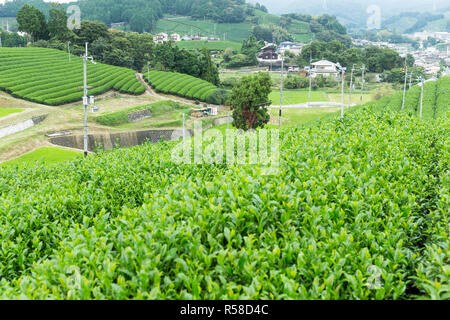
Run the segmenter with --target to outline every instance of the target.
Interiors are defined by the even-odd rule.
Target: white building
[[[160,33],[154,36],[154,42],[159,43],[166,42],[170,39],[169,38],[168,34],[164,33]]]
[[[448,43],[450,42],[450,33],[448,32],[436,32],[435,35],[436,38],[445,42]]]
[[[175,42],[177,42],[181,41],[181,36],[179,34],[175,33],[170,35],[170,39]]]
[[[279,47],[279,52],[284,55],[286,51],[288,51],[297,56],[301,54],[303,46],[303,44],[301,44],[290,42],[282,42]]]
[[[311,64],[311,77],[314,78],[320,75],[327,76],[331,76],[336,78],[339,76],[339,72],[337,69],[337,64],[334,63],[326,60],[322,60]]]

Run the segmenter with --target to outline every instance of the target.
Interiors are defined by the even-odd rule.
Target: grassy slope
[[[181,42],[177,42],[177,46],[184,49],[191,50],[198,49],[202,49],[205,45],[207,49],[212,50],[223,51],[227,49],[227,48],[231,48],[235,51],[240,52],[242,45],[242,44],[238,42],[224,41],[179,41]]]
[[[188,105],[184,105],[168,100],[162,100],[150,104],[146,104],[124,109],[118,111],[101,114],[93,119],[97,122],[106,126],[114,126],[119,129],[129,130],[135,128],[137,124],[147,127],[174,127],[182,125],[182,113],[189,114],[192,108]],[[147,109],[151,111],[151,117],[135,122],[129,122],[128,114],[142,109]],[[188,119],[189,115],[185,118]]]
[[[223,39],[224,33],[226,33],[225,41],[240,42],[249,37],[252,29],[252,25],[248,23],[242,23],[228,24],[216,23],[212,21],[206,20],[181,19],[172,21],[168,20],[159,20],[153,32],[154,34],[162,32],[171,33],[177,33],[182,36],[192,34],[200,34],[204,36],[209,36],[214,34],[214,25],[216,25],[216,35]]]
[[[309,93],[308,90],[291,90],[287,91],[283,91],[283,105],[292,105],[297,104],[304,103],[308,102],[308,97]],[[318,101],[322,102],[329,101],[328,97],[324,91],[311,91],[311,101]],[[280,91],[272,91],[270,95],[269,94],[269,98],[275,105],[280,103]]]
[[[66,161],[74,158],[80,155],[82,153],[80,152],[54,147],[43,147],[31,152],[23,155],[15,159],[5,162],[1,164],[3,166],[19,164],[26,164],[33,165],[37,161],[42,161],[46,163],[53,163]]]
[[[17,108],[0,108],[0,117],[3,117],[9,115],[9,114],[18,113],[22,111],[23,111],[23,109]]]
[[[239,23],[225,24],[207,20],[179,19],[181,20],[159,20],[157,23],[153,33],[158,33],[162,32],[169,33],[179,33],[180,35],[199,34],[205,36],[209,36],[214,35],[214,26],[216,26],[216,36],[219,36],[223,41],[224,33],[226,33],[226,41],[241,42],[249,37],[252,31],[253,24],[249,22]],[[288,31],[293,35],[296,41],[305,42],[309,42],[313,36],[308,23],[298,21],[288,27]],[[258,19],[259,24],[268,26],[273,25],[279,25],[280,17],[275,15],[269,14],[256,10],[254,10],[255,15]]]
[[[283,105],[292,105],[306,103],[308,102],[308,97],[309,93],[307,89],[301,89],[297,90],[288,90],[283,91]],[[316,91],[311,91],[311,102],[341,102],[341,93],[327,89],[321,89]],[[280,100],[280,92],[277,90],[273,90],[269,96],[269,98],[275,105],[279,104]],[[363,99],[363,103],[369,102],[373,100],[374,94],[371,92],[365,92]],[[360,98],[360,93],[357,89],[352,95],[352,104],[355,103],[359,104]],[[344,98],[344,103],[349,104],[349,93],[347,89]]]

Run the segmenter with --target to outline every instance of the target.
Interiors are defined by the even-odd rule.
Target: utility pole
[[[351,76],[350,86],[349,93],[349,106],[351,106],[352,102],[351,104],[352,92],[353,80],[353,76],[355,69],[354,70],[355,64],[352,65]]]
[[[69,62],[71,62],[70,49],[70,45],[71,41],[68,41],[68,56]]]
[[[185,128],[185,115],[183,112],[183,137],[182,135],[183,139],[183,144],[185,144],[185,131],[186,133]]]
[[[342,73],[341,88],[341,119],[345,118],[344,117],[344,90],[345,78],[345,74],[346,68],[341,66],[340,63],[337,63],[336,66],[340,71]]]
[[[87,157],[88,153],[88,143],[87,116],[87,112],[88,106],[89,104],[93,105],[94,103],[94,98],[93,96],[89,97],[89,102],[88,99],[87,74],[87,61],[89,60],[94,64],[96,64],[93,59],[93,57],[89,57],[88,54],[88,44],[86,41],[85,46],[85,52],[84,56],[82,56],[84,62],[83,67],[84,74],[83,89],[84,94],[83,94],[84,116],[84,156]]]
[[[311,99],[311,94],[312,78],[311,70],[312,64],[312,50],[310,53],[310,57],[309,74],[309,87],[308,100],[308,104],[307,104],[309,107]]]
[[[345,78],[345,74],[346,68],[343,67],[342,70],[342,84],[341,101],[341,117],[343,120],[344,116],[344,90]]]
[[[402,107],[401,109],[403,110],[405,106],[406,91],[407,81],[408,70],[407,61],[407,56],[406,54],[405,61],[405,74],[404,89],[403,94]]]
[[[421,90],[420,107],[420,118],[422,118],[423,102],[424,86],[424,80],[426,80],[422,77],[420,77],[419,80],[421,83]]]
[[[147,63],[148,75],[147,79],[148,83],[150,83],[149,80],[149,60]]]
[[[409,89],[411,89],[412,85],[412,73],[409,74],[409,80],[410,78],[409,83]]]
[[[282,54],[281,56],[281,79],[280,96],[280,101],[279,118],[279,127],[281,130],[281,126],[282,108],[283,90],[283,85],[284,67],[284,60]]]
[[[365,80],[364,81],[365,70],[365,65],[363,65],[362,69],[361,67],[362,73],[362,79],[361,88],[360,105],[364,104],[362,103],[363,101],[364,86]]]

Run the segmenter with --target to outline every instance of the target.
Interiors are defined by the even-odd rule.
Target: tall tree
[[[26,32],[31,36],[33,41],[44,40],[48,40],[49,36],[48,31],[45,15],[40,11],[34,7],[26,4],[19,10],[16,16],[19,31]]]
[[[95,21],[82,21],[80,29],[75,29],[75,33],[79,38],[79,44],[83,47],[85,42],[92,43],[96,40],[102,38],[109,39],[110,37],[107,26],[103,23]]]
[[[236,128],[245,130],[254,129],[258,127],[262,127],[269,122],[270,116],[267,111],[267,107],[270,103],[268,97],[271,91],[271,80],[269,74],[260,72],[256,75],[252,75],[244,77],[234,86],[230,97],[229,102],[233,111],[233,124]]]
[[[70,31],[67,27],[67,21],[68,19],[65,11],[62,5],[58,3],[52,3],[49,13],[49,19],[47,24],[49,33],[51,39],[54,39],[62,41],[67,41],[70,37]]]
[[[204,68],[203,71],[201,78],[215,85],[219,85],[220,83],[219,74],[217,68],[215,64],[212,60],[209,50],[205,47],[204,46],[202,51],[203,57],[203,64]]]

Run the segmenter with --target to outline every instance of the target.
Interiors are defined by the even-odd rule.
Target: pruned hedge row
[[[426,119],[436,119],[444,115],[449,111],[450,99],[450,77],[443,77],[437,81],[432,81],[426,82],[424,86],[422,112],[422,117]],[[403,111],[416,116],[420,116],[420,102],[421,88],[418,84],[407,91],[405,99],[405,105]],[[402,110],[403,95],[403,91],[400,91],[391,96],[382,98],[373,104],[380,107],[390,107],[394,110],[398,111]]]
[[[83,59],[74,56],[69,61],[66,53],[54,49],[34,48],[0,48],[0,89],[5,91],[19,98],[49,105],[60,105],[81,100],[83,95]],[[145,90],[145,86],[137,79],[134,70],[97,63],[96,65],[89,63],[87,68],[89,95],[98,95],[114,89],[122,93],[135,94],[142,94]]]
[[[184,74],[170,72],[156,71],[152,71],[143,75],[145,79],[157,92],[161,92],[167,94],[171,94],[190,99],[208,102],[208,97],[218,89],[215,85],[201,79],[196,78],[192,76]]]
[[[363,107],[354,112],[347,112],[344,120],[333,118],[308,128],[295,127],[279,130],[279,172],[274,176],[261,174],[266,164],[233,164],[220,157],[220,163],[191,165],[172,162],[175,142],[166,142],[116,150],[54,166],[41,164],[0,167],[0,238],[2,245],[0,252],[0,299],[212,299],[225,300],[252,299],[257,300],[364,299],[450,299],[448,260],[450,256],[449,215],[449,117],[431,121],[387,110],[377,112],[372,108]],[[206,141],[204,151],[216,152]]]
[[[438,116],[446,113],[449,111],[450,101],[450,77],[443,77],[438,80],[438,81],[436,93],[436,115]]]

